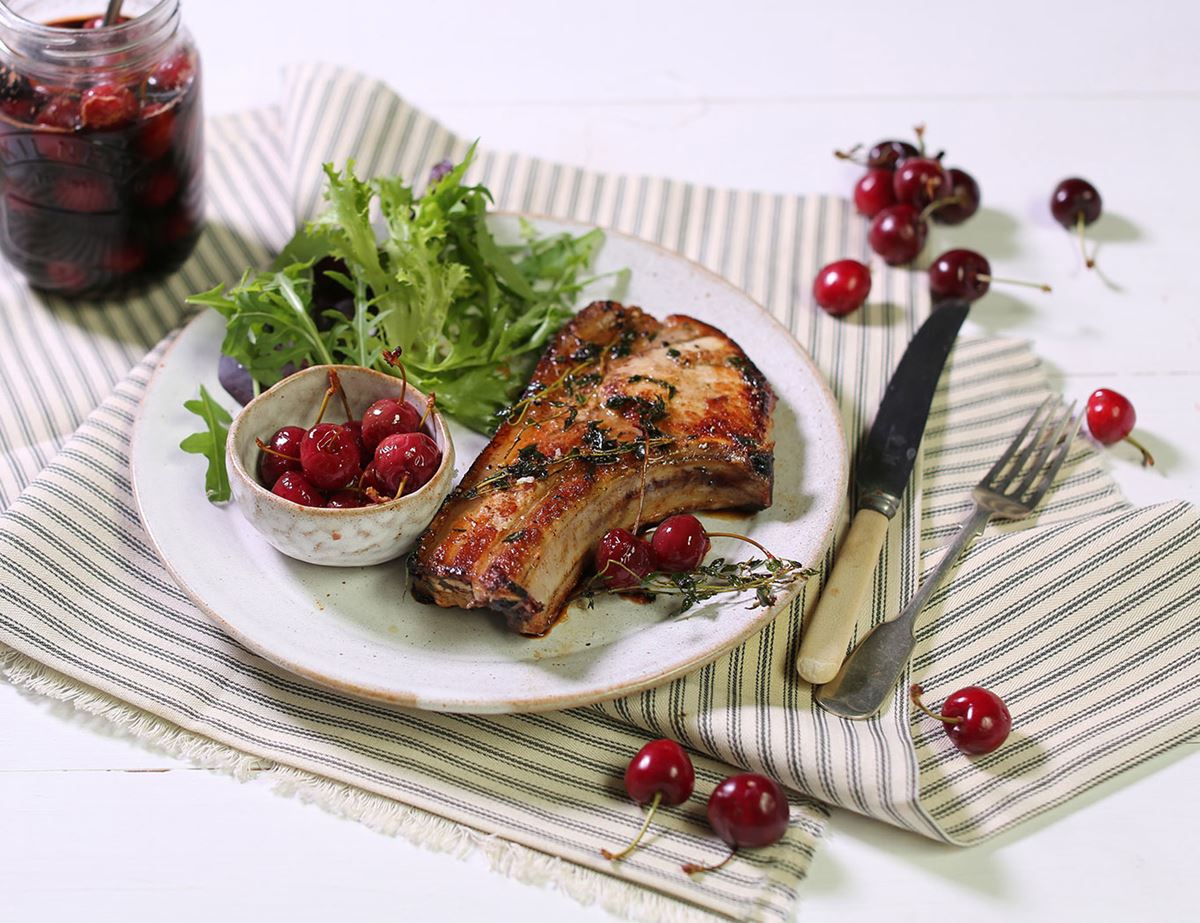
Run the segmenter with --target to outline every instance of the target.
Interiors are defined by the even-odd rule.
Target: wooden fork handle
[[[802,678],[814,684],[824,683],[834,678],[844,661],[855,624],[870,596],[875,571],[890,519],[874,509],[864,508],[858,511],[838,552],[832,572],[803,635],[797,661],[797,670]]]

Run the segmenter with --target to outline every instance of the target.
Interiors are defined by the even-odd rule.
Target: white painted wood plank
[[[83,713],[66,704],[43,697],[24,693],[0,680],[0,789],[4,786],[5,773],[26,772],[184,768],[188,763],[156,753],[125,735],[106,720]]]
[[[510,921],[557,918],[599,921],[612,918],[598,909],[584,910],[563,894],[529,886],[489,871],[483,858],[464,861],[422,849],[272,792],[263,783],[240,783],[214,772],[173,771],[162,773],[96,772],[0,773],[0,919],[110,923],[209,922],[213,920],[368,921],[479,919]]]
[[[537,0],[504,3],[464,0],[451,7],[432,3],[395,6],[374,0],[343,0],[334,7],[272,1],[241,4],[234,28],[224,4],[186,3],[187,19],[209,61],[206,77],[213,111],[271,102],[279,61],[320,58],[352,66],[388,80],[409,98],[422,104],[453,102],[813,99],[1080,97],[1197,93],[1200,87],[1191,41],[1200,31],[1200,7],[1178,2],[1131,5],[1112,0],[1087,5],[1015,0],[996,7],[898,7],[888,0],[817,4],[758,0],[731,5],[720,2],[609,0],[602,7]]]

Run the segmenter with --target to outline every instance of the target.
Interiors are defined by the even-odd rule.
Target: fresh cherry
[[[945,252],[933,261],[928,269],[930,289],[934,301],[953,298],[974,301],[983,296],[990,288],[991,274],[990,265],[986,258],[972,250],[956,249]]]
[[[867,266],[855,260],[843,259],[826,265],[818,273],[813,288],[814,301],[830,315],[841,316],[854,312],[865,303],[871,288],[871,275]]]
[[[986,258],[977,252],[965,249],[955,249],[943,253],[932,262],[928,270],[931,295],[936,302],[948,299],[960,299],[972,302],[985,295],[993,281],[1035,287],[1047,292],[1052,291],[1049,285],[995,277],[991,273],[990,265]]]
[[[872,218],[886,207],[893,205],[896,201],[893,185],[893,174],[891,170],[880,168],[871,168],[856,184],[853,196],[856,210],[865,217]]]
[[[719,838],[730,847],[730,854],[721,862],[715,866],[684,865],[683,870],[689,874],[702,871],[713,871],[725,865],[740,848],[758,848],[770,845],[780,840],[787,831],[789,819],[789,804],[782,789],[773,779],[754,773],[742,773],[727,778],[712,792],[707,805],[707,816],[710,825]]]
[[[417,432],[420,424],[420,414],[415,407],[406,401],[390,398],[384,398],[372,404],[362,416],[362,437],[364,446],[372,452],[378,444],[391,435]]]
[[[867,167],[884,169],[890,171],[895,169],[898,163],[902,160],[918,156],[918,149],[909,142],[894,140],[886,140],[878,143],[871,148],[867,155],[866,161]]]
[[[314,507],[325,507],[325,500],[320,492],[301,471],[285,471],[276,481],[272,488],[272,492],[288,500],[303,506]]]
[[[112,84],[102,84],[87,88],[82,94],[80,100],[80,120],[84,128],[96,130],[113,129],[133,122],[138,116],[139,106],[137,98],[128,88]]]
[[[595,557],[596,572],[609,587],[623,589],[635,586],[646,576],[656,569],[655,555],[651,545],[628,530],[619,528],[607,531],[597,546]]]
[[[1089,182],[1080,178],[1075,177],[1062,180],[1056,187],[1051,198],[1050,209],[1055,220],[1069,230],[1076,230],[1079,236],[1081,251],[1087,267],[1092,268],[1096,262],[1086,254],[1084,227],[1099,219],[1102,209],[1102,200],[1096,188]]]
[[[872,250],[878,254],[890,265],[899,265],[911,262],[917,257],[924,245],[928,231],[928,223],[920,212],[910,204],[897,204],[878,213],[872,221],[869,231],[868,238]]]
[[[621,860],[635,849],[648,828],[652,818],[660,805],[676,806],[690,799],[694,789],[694,768],[686,751],[675,741],[668,739],[658,739],[645,744],[629,763],[624,775],[625,788],[631,799],[640,805],[650,804],[650,809],[640,830],[632,842],[618,854],[602,848],[600,853],[608,860]]]
[[[958,168],[948,169],[949,192],[941,204],[931,212],[931,219],[942,225],[959,225],[975,214],[981,204],[981,195],[979,185],[971,175]]]
[[[702,523],[694,515],[680,514],[665,519],[655,530],[651,540],[651,546],[658,569],[671,573],[682,573],[694,570],[701,564],[711,547],[711,541]]]
[[[361,458],[355,438],[339,424],[329,423],[318,423],[306,432],[300,444],[300,457],[303,470],[308,479],[319,489],[333,491],[343,488],[361,473]]]
[[[922,157],[912,157],[898,162],[893,178],[893,189],[896,201],[922,209],[937,200],[949,197],[951,187],[948,175],[940,162],[932,158]]]
[[[1102,200],[1096,188],[1089,182],[1080,178],[1069,178],[1060,182],[1055,188],[1051,201],[1051,212],[1056,221],[1069,230],[1074,230],[1082,218],[1083,224],[1091,224],[1099,218],[1102,210]]]
[[[433,439],[423,433],[399,433],[386,437],[375,449],[374,464],[378,477],[383,483],[386,495],[393,497],[414,492],[430,480],[441,464],[442,455]]]
[[[1137,440],[1131,434],[1136,422],[1136,413],[1132,404],[1124,395],[1110,389],[1102,388],[1094,391],[1088,399],[1086,416],[1089,429],[1098,442],[1107,446],[1122,441],[1127,441],[1141,452],[1143,457],[1143,465],[1154,465],[1154,459],[1150,452]]]
[[[939,715],[931,711],[919,699],[924,690],[914,683],[910,690],[912,701],[922,712],[942,722],[945,731],[955,746],[962,752],[975,755],[990,753],[1003,744],[1011,729],[1012,721],[1010,713],[1001,698],[989,690],[976,686],[969,686],[952,693],[946,700]]]

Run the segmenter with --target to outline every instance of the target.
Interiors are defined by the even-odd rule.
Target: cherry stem
[[[392,350],[385,350],[381,355],[387,363],[393,367],[399,368],[402,379],[402,390],[399,400],[404,402],[408,385],[406,367],[400,359],[402,351],[401,347],[397,347]]]
[[[928,220],[931,215],[938,209],[954,204],[961,204],[962,200],[960,196],[949,196],[930,202],[919,214],[919,220]]]
[[[389,502],[389,498],[383,496],[372,486],[367,486],[364,491],[365,495],[374,503],[379,504],[383,504]]]
[[[917,139],[919,156],[924,157],[926,152],[925,141],[924,136],[926,128],[923,122],[913,127],[914,133]]]
[[[662,791],[655,793],[648,812],[640,829],[631,843],[618,853],[614,853],[602,848],[599,853],[606,859],[612,861],[620,861],[635,850],[648,829],[651,822],[662,800]]]
[[[352,421],[354,417],[349,404],[348,399],[336,370],[331,368],[328,374],[330,383],[330,387],[335,388],[343,406],[347,421]]]
[[[946,716],[934,713],[925,706],[919,698],[923,693],[922,687],[918,684],[913,684],[910,688],[910,696],[913,702],[920,711],[933,718],[947,724],[956,724],[960,723],[964,720],[961,716],[953,717]]]
[[[978,274],[977,278],[983,281],[991,283],[992,282],[1030,287],[1039,289],[1044,292],[1048,293],[1052,292],[1051,286],[1043,283],[1036,283],[1024,280],[1020,280],[1003,277],[998,277],[987,274]]]
[[[688,863],[681,866],[682,870],[689,875],[702,872],[711,872],[716,871],[722,868],[731,861],[736,854],[736,847],[731,847],[728,855],[719,863],[712,865],[701,865],[693,863]]]
[[[315,421],[312,425],[314,427],[320,424],[326,411],[328,404],[336,389],[335,387],[331,386],[326,390]]]
[[[1145,446],[1131,435],[1124,437],[1124,441],[1128,442],[1140,451],[1142,455],[1142,462],[1143,466],[1155,466],[1155,461],[1152,455]]]
[[[403,493],[409,477],[407,474],[400,480],[394,499],[398,499],[403,496]]]
[[[1078,236],[1080,244],[1081,254],[1085,262],[1086,267],[1090,269],[1095,267],[1095,260],[1087,256],[1086,245],[1086,238],[1085,229],[1086,223],[1084,213],[1080,211],[1077,217],[1077,226]]]
[[[837,159],[850,161],[862,165],[863,162],[856,157],[861,150],[862,144],[856,144],[847,151],[834,150],[834,155]]]
[[[738,533],[711,531],[706,530],[708,537],[727,537],[737,539],[749,543],[758,549],[770,559],[778,559],[775,555],[754,539]]]
[[[423,428],[427,419],[430,416],[436,401],[436,392],[431,392],[427,401],[425,409],[419,421],[418,428],[419,429]]]
[[[281,452],[273,448],[260,439],[256,437],[255,442],[258,448],[262,451],[290,461],[299,462],[299,456],[291,456]]]

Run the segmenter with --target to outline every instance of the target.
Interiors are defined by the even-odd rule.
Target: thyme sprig
[[[735,562],[720,558],[689,572],[675,574],[655,571],[641,578],[633,586],[617,588],[607,586],[599,575],[588,581],[579,595],[586,600],[589,608],[594,606],[595,596],[603,593],[647,596],[653,599],[659,595],[680,596],[680,615],[700,603],[721,594],[753,593],[753,598],[747,609],[763,608],[775,605],[780,591],[813,575],[815,571],[795,561],[773,557],[764,559],[756,558]]]

